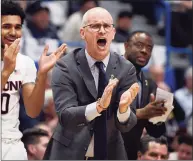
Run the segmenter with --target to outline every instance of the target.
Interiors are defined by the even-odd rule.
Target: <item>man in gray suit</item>
[[[89,10],[84,14],[80,31],[81,38],[85,41],[86,49],[75,49],[72,53],[65,56],[59,60],[53,71],[52,86],[56,110],[59,118],[59,122],[55,131],[49,143],[43,159],[64,160],[102,159],[100,160],[109,159],[127,159],[123,141],[120,132],[127,132],[134,127],[136,123],[135,106],[135,98],[138,92],[139,88],[137,83],[135,67],[129,62],[117,54],[109,51],[110,46],[115,34],[115,29],[113,26],[113,19],[108,11],[100,7],[97,7]],[[105,81],[110,79],[110,81]]]

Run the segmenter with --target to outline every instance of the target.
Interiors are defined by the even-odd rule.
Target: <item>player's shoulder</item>
[[[33,61],[33,59],[26,55],[24,55],[20,53],[18,53],[17,58],[18,59],[20,60]]]
[[[35,63],[33,59],[28,56],[24,55],[20,53],[18,53],[17,57],[17,61],[20,63],[29,65],[29,64],[33,63],[34,64]]]
[[[16,60],[16,69],[23,69],[21,70],[25,69],[34,68],[35,67],[35,63],[33,59],[32,59],[28,56],[24,55],[20,53],[18,53]]]

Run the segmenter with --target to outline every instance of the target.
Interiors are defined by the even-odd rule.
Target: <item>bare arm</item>
[[[57,49],[57,51],[48,56],[46,56],[48,50],[48,46],[46,46],[42,55],[39,62],[39,69],[35,85],[30,83],[31,84],[26,84],[23,86],[23,90],[22,90],[24,102],[28,116],[32,117],[33,118],[37,117],[41,111],[42,107],[44,103],[45,90],[46,84],[47,74],[49,70],[53,67],[56,62],[64,52],[66,49],[66,45],[64,44]]]
[[[38,74],[36,82],[36,84],[29,83],[24,85],[22,91],[23,98],[25,107],[26,107],[26,111],[27,115],[33,118],[37,117],[41,111],[42,107],[44,103],[45,90],[47,74],[46,75],[42,75]]]

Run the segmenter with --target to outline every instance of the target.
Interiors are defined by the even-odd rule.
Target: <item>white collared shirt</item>
[[[96,60],[90,56],[86,50],[85,49],[85,53],[88,64],[92,74],[94,78],[96,89],[98,92],[98,87],[97,89],[98,85],[99,71],[99,70],[97,66],[94,64],[98,61]],[[110,52],[102,61],[104,65],[104,70],[106,71],[110,56]]]
[[[178,102],[183,109],[185,113],[186,118],[191,115],[192,111],[192,93],[186,88],[188,87],[184,87],[179,89],[174,93],[174,95],[175,97]]]

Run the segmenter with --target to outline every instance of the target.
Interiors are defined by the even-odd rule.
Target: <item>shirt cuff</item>
[[[117,116],[120,123],[124,123],[128,121],[130,114],[131,111],[130,108],[129,106],[127,110],[125,113],[120,113],[118,108],[117,112]]]
[[[96,117],[102,115],[98,113],[96,106],[96,102],[95,102],[93,103],[92,103],[88,105],[87,105],[85,113],[85,116],[88,122],[89,122],[96,118]]]

